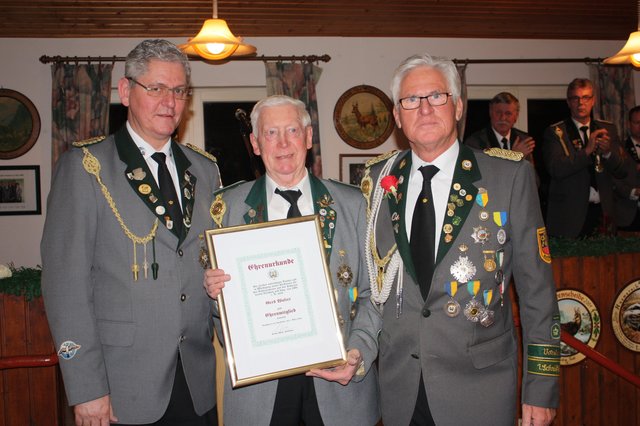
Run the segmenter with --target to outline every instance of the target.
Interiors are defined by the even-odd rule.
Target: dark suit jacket
[[[584,149],[579,149],[581,138],[579,131],[572,120],[569,118],[548,127],[544,132],[543,151],[545,165],[550,177],[547,211],[547,225],[550,235],[574,238],[578,236],[585,222],[589,203],[590,171],[594,166],[593,156],[587,156]],[[612,221],[614,217],[612,177],[624,178],[625,174],[623,166],[623,156],[616,129],[611,123],[592,119],[590,131],[602,128],[607,129],[611,142],[611,154],[608,159],[602,158],[604,172],[595,174],[603,213]]]
[[[626,138],[624,145],[625,154],[624,163],[624,168],[627,174],[626,178],[620,179],[614,178],[615,219],[617,227],[626,227],[632,224],[638,213],[639,215],[638,201],[630,198],[631,191],[635,188],[640,187],[640,173],[637,166],[640,165],[640,159],[637,154],[634,144],[631,138]]]
[[[544,347],[547,353],[523,370],[522,401],[536,406],[553,407],[558,405],[559,341],[559,314],[545,231],[542,221],[532,166],[526,161],[517,162],[494,158],[461,145],[449,197],[448,212],[441,232],[433,279],[425,302],[418,287],[405,224],[406,195],[412,158],[408,150],[391,159],[393,165],[388,174],[399,178],[397,196],[381,200],[374,228],[375,203],[371,204],[367,231],[374,233],[372,252],[377,251],[377,258],[384,258],[396,246],[401,257],[402,295],[402,311],[398,313],[396,293],[400,278],[396,276],[384,307],[379,359],[382,412],[385,426],[405,426],[411,422],[421,375],[433,418],[436,425],[514,425],[517,405],[516,399],[518,352],[509,292],[505,288],[502,301],[496,281],[496,270],[502,269],[507,286],[513,274],[519,295],[520,315],[523,328],[523,352],[532,362]],[[444,309],[447,302],[454,298],[463,309],[473,298],[482,302],[486,290],[494,295],[487,304],[495,315],[495,323],[487,327],[467,319],[462,311],[455,317],[448,317]],[[362,191],[370,203],[379,198],[376,193],[385,161],[380,160],[365,170]],[[464,282],[459,282],[457,293],[450,297],[445,287],[458,279],[454,273],[465,272]],[[488,263],[500,251],[504,254],[502,266],[493,270]],[[475,298],[469,292],[467,282],[480,285]],[[481,235],[487,236],[483,243],[474,240]],[[388,274],[393,258],[386,266],[384,276]]]
[[[141,154],[125,128],[101,142],[81,148],[73,148],[60,158],[53,179],[41,248],[43,263],[42,290],[49,323],[56,347],[78,346],[74,355],[61,351],[60,365],[69,403],[74,405],[110,394],[115,416],[124,424],[150,423],[159,419],[166,410],[173,385],[179,351],[196,412],[202,414],[215,405],[215,358],[212,345],[213,321],[213,302],[202,289],[203,269],[199,262],[201,244],[199,235],[214,225],[209,210],[220,181],[216,164],[198,153],[172,142],[172,149],[179,175],[184,219],[183,233],[179,235],[165,226],[159,189]],[[146,244],[147,260],[159,264],[157,279],[153,279],[151,271],[144,278],[143,265],[145,247],[127,237],[121,223],[134,235],[141,237],[149,234],[156,220],[158,224],[155,240]],[[138,281],[133,280],[132,265],[137,262],[140,269]],[[99,180],[85,169],[83,163],[99,173]],[[116,206],[121,222],[113,213]]]
[[[489,148],[501,148],[500,144],[491,126],[489,126],[472,134],[463,141],[465,145],[481,150]],[[530,135],[516,128],[512,128],[510,133],[509,144],[512,147],[518,137],[522,140],[531,136]],[[529,161],[533,162],[533,157],[531,154],[525,158]]]

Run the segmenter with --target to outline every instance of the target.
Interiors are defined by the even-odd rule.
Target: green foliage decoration
[[[42,269],[39,265],[34,268],[32,267],[21,267],[17,268],[10,262],[7,266],[11,273],[11,277],[0,278],[0,294],[6,294],[25,297],[27,301],[31,301],[33,299],[41,296],[41,277]]]
[[[549,245],[552,258],[573,257],[591,257],[604,256],[617,253],[631,253],[640,252],[640,238],[631,236],[614,236],[598,235],[593,237],[582,239],[550,238]]]

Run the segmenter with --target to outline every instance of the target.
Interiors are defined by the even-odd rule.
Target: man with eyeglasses
[[[146,40],[136,46],[126,57],[125,76],[118,81],[118,90],[122,103],[129,108],[126,125],[113,135],[78,142],[60,158],[54,174],[41,248],[43,263],[42,288],[49,323],[58,353],[68,401],[74,408],[76,425],[140,424],[205,426],[215,424],[215,358],[212,343],[214,305],[202,289],[201,233],[214,226],[210,211],[214,191],[220,187],[220,178],[215,159],[202,151],[181,146],[172,136],[180,122],[190,97],[190,67],[187,57],[170,42],[163,40]]]
[[[547,425],[552,422],[558,402],[559,348],[559,315],[545,230],[540,210],[533,168],[519,153],[497,149],[479,152],[459,143],[456,125],[463,112],[460,78],[452,61],[425,55],[410,56],[397,69],[391,82],[395,121],[410,143],[410,150],[385,154],[367,163],[361,188],[368,205],[366,246],[373,301],[383,310],[383,324],[379,336],[379,367],[383,425],[513,425],[517,416],[518,350],[510,294],[507,288],[513,275],[518,295],[523,338],[522,425]]]
[[[626,175],[623,166],[623,158],[617,132],[613,123],[592,119],[591,114],[595,101],[593,85],[589,79],[576,78],[567,87],[567,102],[570,112],[569,118],[549,126],[544,133],[543,153],[544,165],[550,177],[548,192],[546,222],[551,236],[574,238],[588,237],[598,232],[598,228],[607,228],[613,224],[614,215],[613,188],[613,177],[622,178]]]

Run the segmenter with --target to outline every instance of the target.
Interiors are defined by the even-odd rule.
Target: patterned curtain
[[[635,104],[634,80],[631,66],[589,64],[590,79],[593,83],[597,101],[594,107],[594,117],[600,119],[611,121],[616,125],[620,138],[624,139],[626,133],[628,117],[628,112]]]
[[[467,96],[466,73],[467,66],[466,62],[461,64],[456,64],[457,69],[461,80],[461,97],[463,104],[463,114],[461,118],[457,124],[458,138],[461,143],[464,139],[464,135],[466,122],[467,110]]]
[[[99,64],[95,65],[87,64],[72,64],[54,63],[52,67],[52,166],[56,163],[61,154],[67,150],[72,142],[81,140],[96,136],[106,135],[108,131],[111,84],[112,64]]]
[[[313,129],[313,140],[312,147],[307,157],[307,167],[310,168],[312,174],[318,177],[322,177],[322,167],[319,130],[316,85],[322,73],[322,69],[314,64],[308,63],[299,63],[265,62],[266,73],[267,95],[286,95],[300,100],[305,104],[310,115]]]

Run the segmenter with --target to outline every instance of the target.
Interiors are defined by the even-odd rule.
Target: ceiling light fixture
[[[603,63],[610,65],[625,64],[631,63],[635,67],[640,68],[640,1],[638,1],[638,6],[637,10],[638,14],[638,31],[633,32],[630,34],[627,42],[619,52],[612,56],[604,59]]]
[[[231,56],[240,56],[256,54],[256,47],[249,44],[244,43],[242,37],[235,37],[230,30],[225,20],[218,19],[217,0],[213,0],[213,19],[207,19],[204,23],[199,33],[184,44],[178,46],[182,51],[188,55],[198,55],[209,60],[222,60]]]

